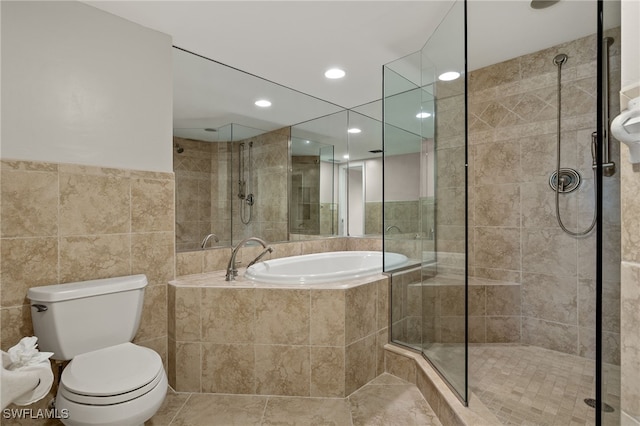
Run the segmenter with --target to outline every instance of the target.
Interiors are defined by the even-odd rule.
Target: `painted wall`
[[[385,167],[385,175],[387,178],[385,184],[385,197],[386,201],[414,201],[418,199],[420,195],[420,155],[413,153],[387,157]]]
[[[171,37],[151,30],[78,2],[2,2],[2,139],[1,158],[80,164],[165,172],[172,172],[171,142],[172,132],[172,76]]]
[[[167,328],[166,293],[168,281],[175,276],[174,225],[174,181],[171,156],[172,83],[171,78],[171,40],[168,36],[145,28],[78,2],[1,2],[2,100],[1,193],[0,260],[0,316],[2,320],[0,346],[4,351],[17,343],[22,336],[33,334],[27,291],[30,287],[57,283],[141,273],[148,276],[141,325],[134,342],[155,349],[166,362]],[[45,408],[50,398],[45,398],[29,408]]]

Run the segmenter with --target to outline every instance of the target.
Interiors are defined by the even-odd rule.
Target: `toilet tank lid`
[[[126,291],[144,288],[148,284],[146,275],[142,274],[134,275],[84,281],[44,286],[37,287],[33,287],[28,290],[28,297],[31,301],[46,302],[54,302],[81,298]]]

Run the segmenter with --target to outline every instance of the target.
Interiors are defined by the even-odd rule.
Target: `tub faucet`
[[[257,237],[250,237],[243,240],[234,247],[228,264],[227,269],[225,280],[228,281],[233,281],[238,274],[238,271],[236,265],[236,258],[237,254],[241,248],[251,241],[255,241],[261,244],[265,250],[260,253],[248,266],[252,265],[258,261],[265,255],[269,253],[273,252],[273,248],[267,245],[265,241]]]
[[[386,233],[388,233],[393,229],[395,229],[399,232],[397,233],[402,233],[401,229],[398,226],[394,225],[389,225],[385,230]]]
[[[202,242],[201,243],[201,248],[204,249],[205,249],[206,245],[209,240],[209,239],[214,238],[215,243],[216,242],[219,242],[219,239],[215,234],[211,233],[207,235],[206,235]]]

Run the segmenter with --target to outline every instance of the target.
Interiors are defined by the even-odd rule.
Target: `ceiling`
[[[217,136],[202,131],[206,127],[218,128],[233,123],[266,131],[302,122],[346,108],[352,108],[380,99],[382,95],[382,66],[421,49],[454,5],[454,1],[370,1],[362,0],[340,1],[159,1],[84,1],[93,6],[144,26],[171,35],[173,45],[211,60],[174,51],[174,128],[186,128],[184,136],[213,141]],[[596,31],[596,0],[564,0],[546,9],[533,11],[528,0],[468,0],[468,68],[472,70],[592,34]],[[451,54],[446,42],[461,44],[459,32],[438,31],[441,40],[429,44],[444,47],[443,55]],[[605,17],[609,18],[608,27],[620,25],[619,1],[605,1]],[[253,105],[253,100],[264,95],[280,98],[279,108],[261,110]],[[323,75],[325,70],[336,65],[348,73],[342,80],[328,80]],[[380,102],[370,106],[364,114],[380,119]],[[188,133],[198,128],[199,135]]]

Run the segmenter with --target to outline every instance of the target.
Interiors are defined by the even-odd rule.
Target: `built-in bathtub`
[[[389,340],[389,277],[382,274],[382,252],[341,252],[337,251],[313,255],[303,255],[264,262],[270,270],[283,263],[307,276],[303,285],[294,279],[291,283],[284,282],[282,277],[268,282],[249,279],[242,267],[235,281],[225,281],[225,270],[179,277],[169,283],[168,292],[168,367],[171,386],[177,391],[216,393],[299,396],[308,397],[346,397],[384,371],[384,346]],[[322,272],[331,267],[335,270],[322,278],[332,280],[327,282],[309,282],[309,274],[319,280],[318,273],[311,273],[311,264],[317,264]],[[391,256],[398,262],[405,260],[403,255]]]
[[[339,251],[295,256],[265,261],[253,265],[246,270],[244,277],[253,281],[277,284],[308,284],[333,283],[362,278],[380,274],[383,270],[383,253],[378,251]],[[407,263],[407,257],[397,253],[387,253],[384,257],[386,269],[395,269]]]

